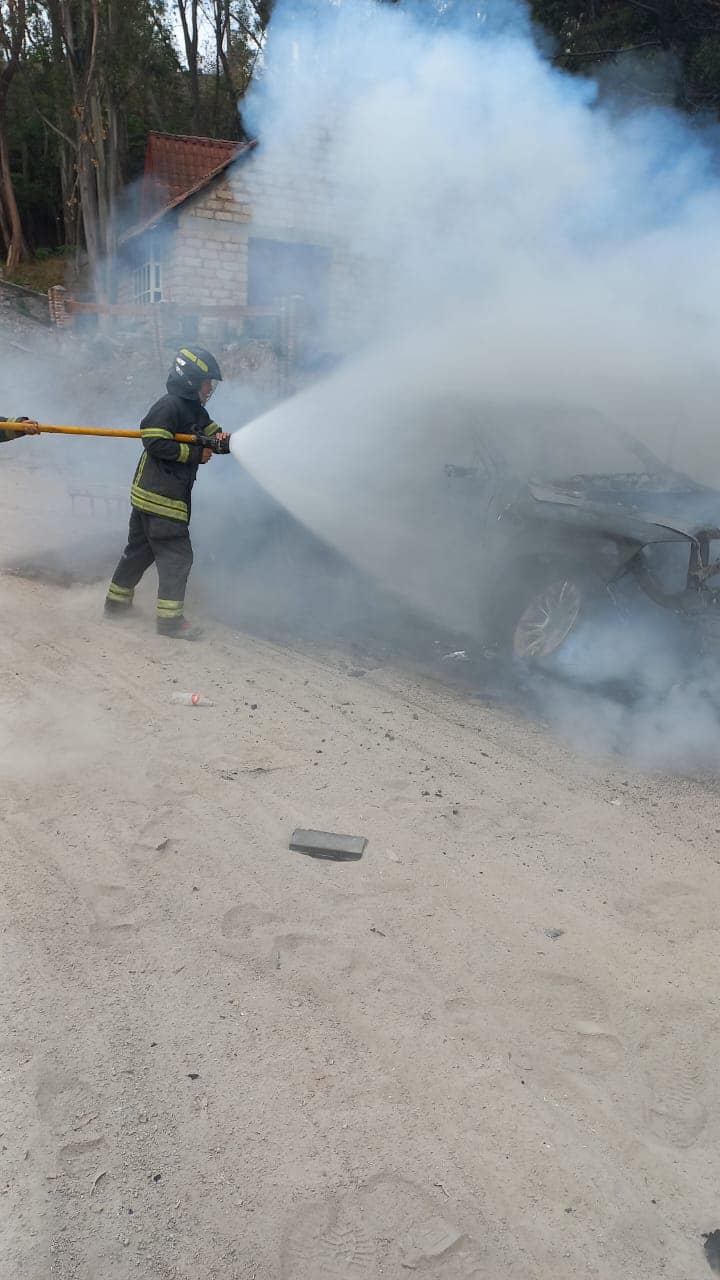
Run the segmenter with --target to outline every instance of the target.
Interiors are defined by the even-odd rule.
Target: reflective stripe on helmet
[[[180,355],[184,356],[197,366],[201,371],[207,374],[209,373],[209,366],[197,355],[188,349],[181,349]]]
[[[192,384],[198,380],[222,381],[222,374],[216,358],[211,352],[200,346],[194,349],[186,347],[179,349],[174,357],[173,370],[174,374]]]

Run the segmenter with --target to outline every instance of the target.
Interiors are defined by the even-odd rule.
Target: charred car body
[[[486,639],[510,645],[517,658],[540,663],[561,649],[579,626],[603,602],[620,603],[630,584],[661,608],[719,629],[720,625],[720,494],[670,467],[644,445],[597,415],[551,407],[490,406],[461,410],[467,422],[461,458],[445,463],[446,483],[469,513],[471,506],[484,553],[478,563],[480,581],[479,626]],[[458,440],[456,407],[450,437]]]

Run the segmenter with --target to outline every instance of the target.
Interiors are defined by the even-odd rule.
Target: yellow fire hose
[[[40,433],[47,433],[115,438],[123,438],[142,439],[140,430],[108,429],[68,425],[46,424],[32,421],[31,425],[36,426]],[[180,443],[193,444],[197,442],[197,436],[193,434],[175,434],[173,438]],[[21,422],[6,422],[6,427],[11,430],[22,431],[25,424]]]

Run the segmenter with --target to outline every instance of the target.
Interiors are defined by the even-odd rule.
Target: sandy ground
[[[702,1235],[720,1225],[718,934],[720,919],[720,809],[715,788],[575,758],[539,727],[388,666],[355,677],[345,654],[293,651],[212,625],[200,646],[179,646],[154,636],[150,582],[133,621],[104,624],[100,586],[51,586],[0,576],[4,639],[1,724],[2,840],[0,1088],[0,1275],[3,1280],[126,1280],[401,1280],[414,1274],[439,1280],[700,1279],[710,1275]],[[370,843],[362,861],[341,866],[288,852],[288,838],[296,825],[366,834]],[[18,537],[17,494],[5,473],[1,519],[5,547]],[[215,707],[172,706],[173,692],[199,689]]]

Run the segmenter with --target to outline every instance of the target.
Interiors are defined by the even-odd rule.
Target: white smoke
[[[262,140],[258,161],[293,175],[287,193],[299,229],[303,223],[301,178],[322,164],[326,182],[323,223],[355,261],[357,286],[346,348],[366,334],[367,351],[323,386],[263,417],[235,439],[235,454],[272,493],[317,534],[450,626],[471,627],[474,568],[482,551],[432,484],[463,447],[434,403],[448,397],[576,404],[607,414],[651,443],[666,460],[705,481],[720,483],[715,408],[720,390],[720,255],[716,231],[720,214],[716,136],[650,99],[619,105],[590,79],[572,77],[552,67],[520,5],[475,6],[461,24],[450,6],[361,3],[308,6],[281,0],[274,13],[264,70],[245,113]],[[619,736],[645,761],[683,757],[692,728],[656,756],[638,746],[656,731],[648,711],[668,684],[654,679],[634,729]],[[703,743],[718,731],[701,684],[690,711]],[[631,677],[639,659],[622,657],[611,639],[598,666],[614,661],[618,678]],[[682,720],[682,696],[670,674],[674,700],[663,729]],[[619,739],[614,710],[608,709],[608,731],[594,736],[604,747]]]
[[[279,174],[299,175],[286,191],[297,227],[302,225],[302,179],[323,163],[327,177],[325,222],[357,257],[359,277],[353,304],[367,332],[397,335],[422,319],[455,358],[452,374],[474,386],[497,385],[561,395],[618,412],[662,434],[677,419],[706,431],[717,386],[719,258],[715,233],[720,206],[712,141],[668,109],[643,106],[618,117],[610,102],[599,103],[596,84],[555,70],[537,47],[524,11],[516,5],[471,6],[478,18],[460,26],[438,20],[436,5],[396,6],[362,2],[310,7],[280,0],[273,15],[265,69],[244,113],[261,137],[261,153]]]

